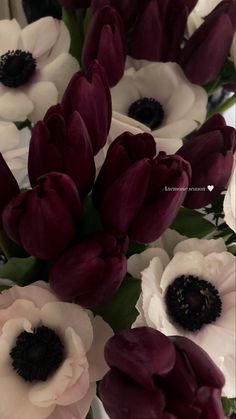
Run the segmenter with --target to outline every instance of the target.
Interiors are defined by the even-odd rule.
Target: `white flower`
[[[224,203],[223,207],[225,216],[225,221],[231,229],[235,232],[236,232],[236,165],[234,165],[234,168],[231,176],[226,194],[224,199]]]
[[[117,136],[125,131],[129,131],[135,134],[142,132],[149,132],[154,136],[157,146],[158,151],[162,150],[170,154],[175,153],[182,144],[181,138],[193,131],[201,123],[205,120],[206,114],[207,96],[204,90],[199,86],[193,84],[188,81],[179,65],[175,63],[153,63],[142,61],[130,60],[124,75],[120,82],[111,90],[112,97],[113,113],[112,124],[110,132],[110,141],[115,139]]]
[[[28,157],[29,143],[31,135],[30,131],[27,127],[20,131],[17,128],[13,123],[5,121],[0,121],[0,152],[5,160],[16,179],[21,189],[29,186],[29,183],[27,171]]]
[[[99,316],[95,317],[88,311],[75,304],[61,302],[51,293],[48,284],[40,282],[22,288],[17,286],[3,292],[0,296],[0,413],[1,419],[85,419],[92,400],[96,393],[96,381],[101,379],[108,369],[104,357],[104,346],[108,338],[112,336],[112,330]]]
[[[198,1],[195,7],[191,13],[188,18],[187,25],[187,36],[190,37],[201,25],[204,21],[204,17],[208,15],[222,0],[198,0]]]
[[[22,121],[27,118],[34,122],[42,118],[49,107],[57,103],[60,99],[71,77],[78,69],[78,62],[68,53],[70,45],[70,38],[69,33],[63,22],[49,17],[45,17],[21,29],[16,20],[4,20],[0,21],[0,118],[4,120],[13,121]]]
[[[235,257],[227,252],[223,239],[213,240],[187,239],[177,244],[173,252],[172,258],[162,249],[156,248],[145,250],[146,254],[132,256],[129,260],[128,271],[137,277],[137,264],[141,273],[142,292],[137,305],[139,315],[133,326],[147,325],[156,329],[167,335],[180,335],[188,337],[204,349],[221,368],[227,379],[224,391],[227,397],[235,397],[236,393],[235,382],[235,375],[232,366],[235,361],[235,339],[236,317],[235,306],[236,300],[235,267]]]
[[[231,53],[231,58],[234,63],[235,68],[236,66],[236,31],[233,38],[233,40],[230,53]]]

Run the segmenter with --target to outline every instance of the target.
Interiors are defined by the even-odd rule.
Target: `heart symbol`
[[[212,185],[208,185],[207,188],[210,192],[211,191],[214,189],[214,186]]]

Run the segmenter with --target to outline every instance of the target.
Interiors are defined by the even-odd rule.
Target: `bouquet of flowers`
[[[0,370],[0,419],[96,419],[91,401],[98,397],[110,419],[220,419],[236,417],[235,363],[236,305],[235,259],[236,249],[236,210],[235,169],[236,129],[226,123],[223,114],[236,103],[236,0],[56,0],[38,2],[23,0],[23,6],[29,23],[22,28],[15,18],[0,20]]]

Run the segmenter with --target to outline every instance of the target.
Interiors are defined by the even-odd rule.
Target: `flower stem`
[[[207,118],[209,118],[216,113],[223,113],[227,110],[229,109],[236,104],[236,94],[235,94],[232,96],[222,104],[213,111],[208,113]]]
[[[91,407],[86,417],[86,419],[94,419],[92,409]]]
[[[79,63],[81,63],[81,59],[83,42],[83,31],[81,27],[80,28],[81,22],[78,22],[78,18],[76,14],[72,11],[63,8],[63,12],[62,16],[65,23],[70,33],[71,40],[70,53],[77,59]]]
[[[10,259],[12,255],[11,254],[9,247],[8,239],[4,231],[2,230],[0,230],[0,248],[3,253],[7,259]]]

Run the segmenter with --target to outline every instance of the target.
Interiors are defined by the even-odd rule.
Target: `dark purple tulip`
[[[9,168],[7,164],[2,156],[1,152],[0,155],[0,183],[1,187],[0,198],[0,228],[2,225],[2,213],[4,208],[10,201],[13,197],[14,195],[18,194],[20,190],[19,189],[17,182]]]
[[[94,201],[101,214],[102,221],[106,229],[119,236],[128,234],[129,239],[144,243],[148,243],[158,238],[171,223],[175,217],[186,195],[191,176],[190,165],[178,156],[167,156],[162,151],[155,159],[156,149],[154,139],[150,134],[143,134],[133,135],[129,133],[124,133],[113,142],[108,151],[106,159],[95,184],[93,193]],[[168,188],[174,188],[171,192]]]
[[[105,348],[105,358],[111,369],[105,376],[99,386],[99,394],[110,419],[180,419],[224,419],[224,413],[222,408],[220,396],[224,381],[223,375],[204,350],[188,339],[183,337],[168,338],[160,332],[148,327],[141,327],[121,332],[110,339]]]
[[[93,14],[85,39],[83,48],[82,61],[86,69],[94,59],[97,59],[104,68],[108,81],[110,87],[116,85],[123,75],[125,66],[125,50],[124,31],[121,18],[117,11],[113,8],[106,6]]]
[[[168,0],[147,0],[143,5],[143,9],[139,16],[134,30],[133,39],[131,47],[131,56],[137,59],[143,59],[151,61],[175,61],[179,54],[182,40],[183,40],[188,16],[191,11],[197,2],[197,0],[180,0],[176,1]]]
[[[236,0],[224,0],[206,17],[204,23],[196,31],[188,41],[181,53],[179,62],[189,80],[193,83],[202,85],[215,80],[228,56],[230,48],[236,27]],[[209,54],[209,51],[214,51],[214,54]]]
[[[71,9],[86,8],[90,7],[91,1],[92,0],[58,0],[61,5],[62,6],[67,9]]]
[[[3,225],[4,229],[10,238],[17,243],[25,248],[28,253],[40,259],[52,259],[56,257],[75,239],[78,219],[81,211],[81,205],[79,196],[75,185],[69,176],[58,173],[51,173],[38,179],[38,182],[34,189],[22,192],[15,196],[5,208],[3,215]]]
[[[139,12],[143,0],[92,0],[91,6],[93,11],[94,12],[106,6],[110,6],[116,9],[120,15],[127,29],[131,26]]]
[[[212,117],[195,133],[193,137],[178,150],[177,154],[189,162],[192,168],[192,180],[189,188],[202,188],[202,191],[189,191],[183,205],[190,208],[201,208],[213,202],[226,186],[231,174],[233,163],[233,155],[236,148],[236,130],[226,125],[224,118],[221,115],[217,114]]]
[[[64,117],[62,108],[58,105],[50,108],[43,121],[40,121],[34,126],[29,149],[29,158],[28,169],[30,181],[32,186],[36,184],[39,177],[49,172],[58,172],[67,174],[72,178],[77,187],[79,192],[83,195],[89,192],[93,184],[95,176],[95,166],[92,147],[86,126],[79,113],[76,111],[66,120]]]
[[[74,300],[81,305],[87,308],[93,308],[98,306],[114,294],[120,285],[126,274],[127,268],[127,261],[124,255],[127,250],[127,240],[119,241],[113,236],[102,232],[96,234],[74,246],[63,255],[55,264],[50,274],[50,285],[55,293],[63,300],[70,301]]]
[[[75,111],[79,112],[87,128],[92,144],[94,156],[105,145],[111,122],[111,97],[109,87],[106,80],[103,69],[97,61],[94,61],[85,73],[81,71],[76,73],[72,78],[64,94],[62,101],[62,106],[67,117]]]

